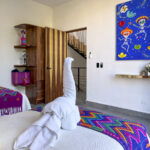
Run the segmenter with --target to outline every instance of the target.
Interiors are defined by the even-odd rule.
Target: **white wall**
[[[116,29],[115,24],[115,8],[118,3],[125,1],[126,0],[74,0],[67,3],[54,9],[54,27],[64,30],[68,30],[87,26],[87,40],[88,52],[92,52],[93,58],[87,60],[88,70],[87,75],[88,79],[87,84],[87,100],[93,102],[125,108],[129,109],[143,112],[150,113],[150,79],[123,79],[115,78],[115,74],[121,74],[119,73],[128,74],[139,74],[143,66],[149,61],[115,61],[115,33]],[[96,69],[96,62],[104,62],[104,69]]]
[[[11,85],[11,70],[13,69],[13,65],[15,64],[19,64],[20,62],[19,58],[20,54],[19,50],[17,50],[13,48],[15,44],[19,44],[19,38],[17,34],[18,33],[16,29],[14,29],[14,25],[25,23],[32,24],[40,26],[52,26],[52,19],[53,13],[51,8],[38,3],[34,2],[31,0],[0,0],[0,21],[1,19],[0,28],[0,86],[2,86],[10,88],[16,88]],[[24,91],[24,88],[17,88],[20,90]]]

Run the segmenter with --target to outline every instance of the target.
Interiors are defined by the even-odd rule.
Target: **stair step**
[[[72,45],[68,43],[68,47],[69,46],[73,49],[80,55],[86,59],[86,54],[85,56],[84,52],[82,52],[78,49],[76,48]]]

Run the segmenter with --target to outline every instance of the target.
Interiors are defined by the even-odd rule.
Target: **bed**
[[[19,112],[26,111],[31,109],[31,106],[29,101],[26,95],[17,91],[11,90],[7,88],[1,87],[0,88],[0,116],[8,115],[13,114]]]
[[[18,150],[18,138],[28,127],[27,133],[23,134],[23,138],[21,138],[21,146],[19,143],[19,147],[30,147],[34,139],[36,142],[34,150],[40,149],[41,150],[46,150],[41,147],[43,140],[48,145],[56,139],[56,135],[59,135],[56,145],[48,150],[150,150],[150,145],[148,135],[145,126],[141,124],[117,117],[108,115],[103,113],[90,110],[84,108],[80,108],[80,115],[79,110],[74,113],[73,109],[77,110],[75,105],[76,95],[75,89],[76,89],[73,77],[71,70],[71,65],[72,59],[66,58],[64,65],[64,96],[59,97],[52,102],[46,105],[43,111],[45,114],[41,117],[42,113],[34,111],[29,111],[17,113],[13,115],[4,116],[0,117],[0,135],[0,150],[12,150],[14,143],[17,150]],[[61,129],[60,128],[69,129],[73,121],[74,127],[78,124],[77,128],[72,128],[73,130],[69,131]],[[41,140],[36,138],[39,134],[43,134],[45,138]],[[32,126],[31,126],[36,120],[37,122]],[[60,131],[60,134],[57,134],[57,131]],[[65,123],[69,126],[66,128]],[[33,130],[36,128],[41,130]],[[15,142],[17,138],[17,144]],[[76,118],[78,115],[78,119]]]
[[[106,135],[96,131],[79,126],[74,130],[72,131],[61,130],[60,136],[54,148],[50,148],[49,150],[124,150],[120,143],[117,142],[117,141],[110,137]],[[12,150],[13,145],[17,137],[27,128],[34,122],[40,118],[41,117],[41,113],[40,112],[32,111],[25,111],[27,112],[23,112],[3,117],[0,118],[0,133],[2,133],[0,139],[0,150]]]
[[[58,141],[55,147],[50,149],[51,150],[123,150],[122,146],[116,141],[109,137],[98,132],[82,127],[78,126],[76,130],[71,131],[67,131],[61,130],[61,133]],[[13,115],[2,117],[0,119],[0,132],[2,137],[0,139],[0,150],[12,150],[13,145],[16,138],[28,127],[35,121],[39,119],[41,115],[39,112],[32,111],[28,111],[26,112],[18,113]],[[111,143],[111,148],[110,146],[108,143]]]

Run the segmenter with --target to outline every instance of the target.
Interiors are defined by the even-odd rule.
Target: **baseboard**
[[[87,101],[86,104],[87,107],[92,107],[98,109],[106,109],[113,112],[127,114],[125,115],[129,115],[132,116],[130,115],[137,117],[146,118],[144,119],[149,119],[150,121],[150,114],[136,111],[131,110],[117,107],[107,105],[91,102]]]

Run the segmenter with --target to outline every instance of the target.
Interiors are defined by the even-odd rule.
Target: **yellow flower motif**
[[[122,6],[120,11],[121,13],[125,13],[128,9],[128,7],[129,6],[126,5]]]
[[[147,49],[150,50],[150,46],[148,46]]]
[[[123,52],[119,54],[118,57],[120,58],[124,58],[128,55],[126,54],[124,54]]]

